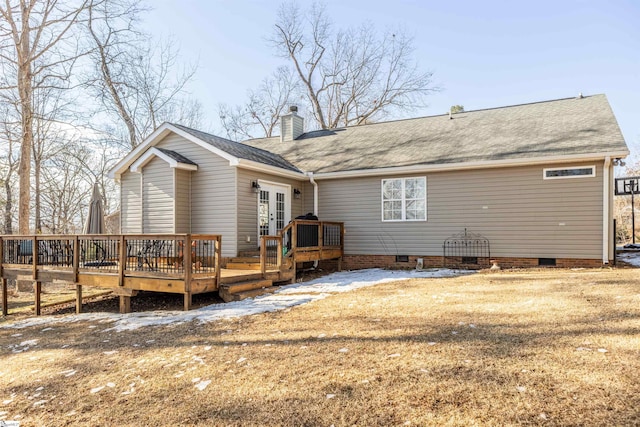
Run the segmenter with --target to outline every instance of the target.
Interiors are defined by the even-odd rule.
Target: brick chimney
[[[290,141],[294,140],[304,133],[304,119],[297,114],[298,108],[293,104],[290,108],[290,113],[286,115],[280,116],[281,142]]]

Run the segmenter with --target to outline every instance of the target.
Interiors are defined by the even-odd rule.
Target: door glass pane
[[[276,232],[281,230],[284,228],[285,216],[285,193],[276,192]]]
[[[269,235],[269,191],[260,191],[259,210],[259,227],[260,235]]]

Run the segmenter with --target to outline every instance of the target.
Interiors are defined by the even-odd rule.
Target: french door
[[[291,219],[291,214],[290,187],[261,181],[260,188],[258,206],[258,230],[259,236],[268,235],[276,235]]]

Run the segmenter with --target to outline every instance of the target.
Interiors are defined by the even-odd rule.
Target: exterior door
[[[260,187],[258,209],[258,227],[259,236],[268,235],[276,235],[291,219],[291,213],[290,190],[289,186],[279,185],[271,183],[260,182]]]

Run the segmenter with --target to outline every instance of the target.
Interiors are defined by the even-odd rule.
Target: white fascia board
[[[427,165],[418,165],[382,168],[323,173],[321,172],[314,172],[314,180],[349,178],[356,177],[367,177],[385,175],[405,174],[429,172],[437,172],[478,169],[507,167],[548,164],[603,160],[607,157],[616,158],[624,158],[629,155],[629,151],[620,151],[622,152],[593,153],[578,155],[555,156],[491,161],[468,162],[462,163],[451,163]]]
[[[157,157],[168,163],[171,168],[188,170],[191,171],[197,171],[198,168],[197,165],[182,163],[172,158],[153,146],[148,150],[135,161],[129,168],[131,172],[138,173],[153,157]]]
[[[239,159],[217,148],[174,126],[169,123],[163,123],[139,145],[112,168],[108,173],[109,178],[118,180],[121,174],[127,170],[132,163],[136,161],[138,157],[150,147],[154,146],[170,133],[172,132],[225,159],[229,161],[231,166]]]
[[[305,173],[292,171],[256,162],[250,160],[242,159],[237,159],[236,163],[231,165],[245,169],[267,173],[274,175],[293,179],[300,180],[308,181],[309,179]]]
[[[128,168],[138,157],[142,153],[150,146],[154,145],[171,132],[170,125],[167,123],[163,123],[140,144],[115,165],[108,173],[108,177],[112,179],[119,179],[120,175],[128,169]]]

